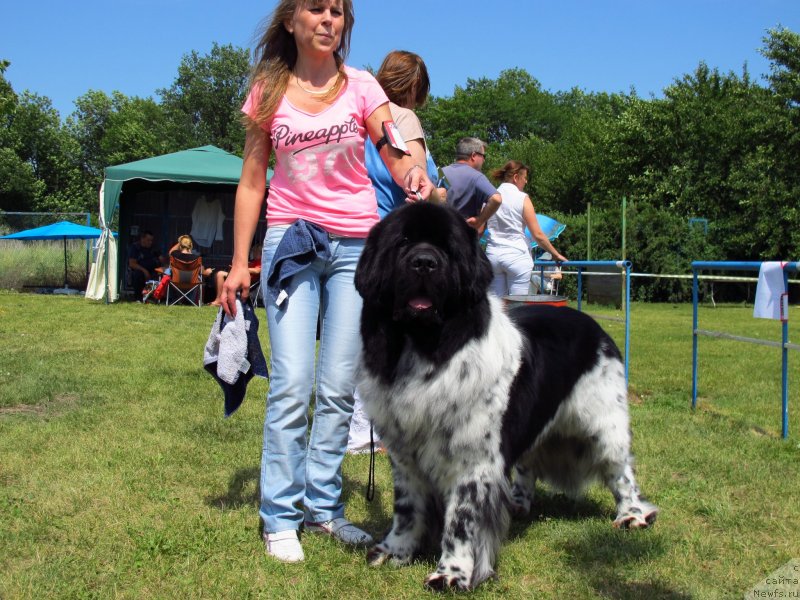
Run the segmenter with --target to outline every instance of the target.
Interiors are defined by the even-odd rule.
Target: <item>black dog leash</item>
[[[373,501],[375,493],[375,447],[372,423],[370,425],[370,459],[368,479],[366,494],[366,498],[369,502]]]

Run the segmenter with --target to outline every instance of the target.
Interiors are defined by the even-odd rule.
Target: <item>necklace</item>
[[[337,85],[339,83],[340,73],[337,73],[337,77],[332,85],[326,89],[322,90],[311,90],[304,87],[300,82],[299,78],[295,75],[295,80],[298,87],[304,92],[311,95],[323,95],[327,94],[333,90]]]

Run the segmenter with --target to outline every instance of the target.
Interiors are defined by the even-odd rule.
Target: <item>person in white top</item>
[[[526,226],[541,249],[551,253],[556,261],[567,261],[567,258],[558,252],[541,229],[531,200],[523,190],[528,180],[529,167],[519,161],[510,160],[502,167],[494,170],[491,174],[494,179],[502,182],[497,189],[503,200],[498,210],[488,221],[489,236],[486,249],[487,256],[492,264],[494,276],[491,289],[496,296],[528,295],[533,263],[528,240],[524,232]]]

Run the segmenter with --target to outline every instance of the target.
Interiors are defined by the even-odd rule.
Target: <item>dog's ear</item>
[[[458,269],[462,300],[467,300],[470,305],[476,304],[485,298],[493,277],[492,267],[484,251],[479,244],[479,237],[477,231],[468,225],[463,218],[456,218],[457,226],[453,227],[453,235],[461,238],[452,241],[450,247],[456,250],[459,254],[456,258],[455,263]]]
[[[357,290],[365,302],[375,304],[380,302],[380,298],[384,296],[390,284],[389,278],[391,269],[387,267],[389,261],[394,261],[387,254],[393,251],[393,244],[388,243],[387,234],[387,220],[382,220],[373,227],[368,236],[356,269],[354,281]]]

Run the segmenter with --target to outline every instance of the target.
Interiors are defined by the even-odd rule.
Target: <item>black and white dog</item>
[[[431,543],[441,546],[437,569],[426,577],[425,584],[433,589],[470,589],[491,576],[511,513],[528,514],[538,478],[568,493],[579,494],[591,480],[600,479],[611,491],[617,503],[615,527],[645,527],[654,522],[658,509],[641,497],[633,474],[626,384],[620,354],[613,341],[591,318],[569,308],[525,306],[505,312],[500,300],[486,294],[492,277],[490,264],[479,246],[474,230],[452,209],[421,202],[396,210],[372,229],[356,273],[355,284],[363,299],[361,327],[363,342],[358,391],[391,458],[394,482],[394,525],[384,539],[368,552],[369,564],[407,564]]]

